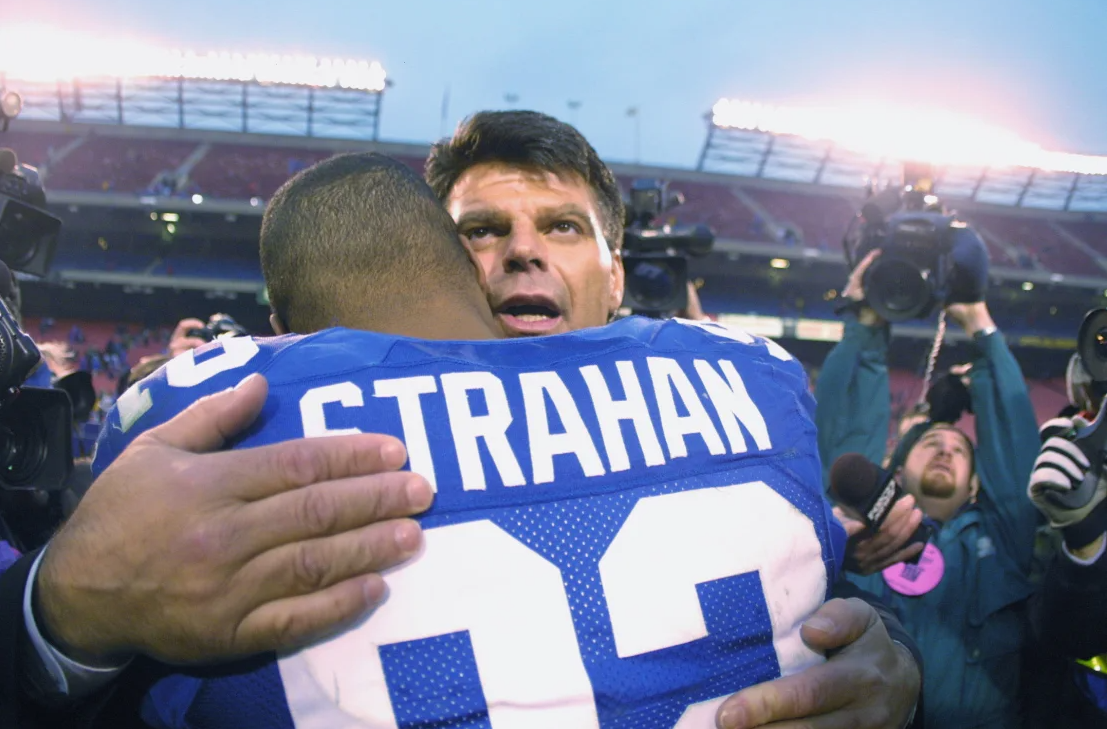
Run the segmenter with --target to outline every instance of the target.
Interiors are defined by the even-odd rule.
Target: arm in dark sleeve
[[[997,534],[1024,573],[1029,571],[1034,545],[1034,533],[1040,518],[1025,492],[1040,446],[1036,418],[1023,375],[1000,332],[975,337],[978,353],[972,369],[970,391],[976,422],[977,450],[977,472],[980,476],[983,510],[994,523]]]
[[[1030,616],[1032,629],[1043,645],[1063,655],[1075,658],[1087,658],[1107,652],[1107,620],[1103,614],[1107,603],[1107,558],[1101,557],[1091,565],[1078,565],[1062,553],[1058,555],[1048,571],[1038,592],[1030,601]]]
[[[82,729],[99,726],[98,717],[114,691],[114,686],[109,686],[91,696],[53,708],[46,707],[35,700],[33,687],[28,679],[31,669],[28,663],[35,654],[24,620],[24,595],[34,563],[38,555],[37,551],[23,556],[0,575],[0,727],[26,729]],[[125,729],[132,724],[118,724],[116,729]]]
[[[891,407],[888,369],[886,362],[890,331],[888,325],[872,327],[861,324],[854,315],[847,315],[843,337],[825,359],[816,384],[816,419],[820,455],[823,464],[825,484],[831,466],[836,458],[846,452],[859,452],[875,463],[882,463],[885,454]]]
[[[896,615],[874,595],[845,580],[838,580],[833,587],[831,597],[844,599],[857,598],[872,606],[879,616],[889,636],[893,641],[901,644],[911,653],[919,669],[920,680],[924,680],[923,661],[921,651],[916,643],[906,630]],[[908,725],[908,729],[923,729],[923,693],[921,685],[913,721]]]

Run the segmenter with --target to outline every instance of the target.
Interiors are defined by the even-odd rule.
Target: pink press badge
[[[945,572],[944,558],[939,548],[927,542],[917,564],[899,563],[886,568],[882,574],[885,581],[894,591],[907,596],[918,596],[928,593],[938,585]]]

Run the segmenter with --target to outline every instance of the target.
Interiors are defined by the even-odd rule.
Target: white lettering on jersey
[[[647,466],[663,465],[665,460],[646,402],[643,391],[632,362],[628,361],[618,361],[616,366],[625,396],[624,400],[614,400],[598,365],[589,365],[579,369],[587,385],[598,419],[611,472],[629,470],[630,464],[620,425],[621,420],[630,420],[637,436]]]
[[[604,475],[605,471],[596,448],[585,424],[568,389],[555,371],[520,373],[520,381],[527,424],[534,484],[554,482],[554,455],[575,454],[585,475],[591,477]],[[546,404],[547,393],[564,429],[563,433],[551,433]]]
[[[658,405],[661,423],[670,458],[686,457],[688,453],[685,439],[686,435],[697,434],[702,437],[712,455],[722,455],[727,452],[724,445],[691,381],[675,359],[648,356],[647,361]],[[679,396],[688,414],[683,416],[678,414],[674,396]]]
[[[380,646],[468,630],[491,725],[497,729],[599,729],[592,688],[580,651],[562,575],[558,567],[488,520],[432,528],[425,531],[425,546],[418,556],[388,574],[389,596],[369,617],[340,635],[280,660],[280,669],[296,726],[397,728],[380,653]]]
[[[433,488],[437,490],[436,478],[428,438],[421,400],[421,395],[434,393],[438,390],[434,376],[425,376],[380,380],[374,381],[374,398],[396,397],[411,471],[425,477]]]
[[[826,573],[819,540],[811,520],[777,492],[761,481],[714,488],[692,490],[640,498],[598,564],[619,657],[634,656],[707,637],[708,631],[696,586],[707,581],[754,572],[758,574],[773,631],[773,642],[783,673],[817,661],[816,655],[801,641],[799,629],[804,619],[826,594]],[[633,567],[650,564],[648,571]]]
[[[764,418],[750,397],[742,379],[731,362],[726,360],[719,360],[719,366],[726,378],[725,382],[707,361],[696,359],[694,364],[717,414],[730,444],[731,453],[745,452],[747,448],[739,423],[750,432],[759,450],[770,450],[772,446]]]
[[[153,404],[149,390],[136,384],[127,389],[117,400],[116,405],[122,432],[127,433],[134,424],[147,412],[152,408]]]
[[[794,359],[787,350],[771,339],[755,336],[735,327],[711,321],[700,321],[681,319],[672,319],[686,325],[694,326],[716,335],[739,342],[753,345],[761,343],[765,345],[771,356],[782,361],[790,361]]]
[[[486,490],[486,481],[477,440],[483,438],[504,486],[520,486],[527,483],[505,432],[513,419],[503,385],[499,378],[489,372],[465,372],[440,375],[452,433],[455,444],[464,490]],[[469,398],[469,390],[482,390],[488,411],[486,415],[473,415]]]
[[[488,519],[426,529],[424,549],[413,559],[388,573],[389,598],[367,618],[340,634],[279,659],[279,668],[293,722],[306,729],[361,726],[392,729],[401,725],[392,702],[381,649],[401,643],[467,631],[490,724],[494,729],[597,729],[599,717],[562,571],[557,565]],[[770,642],[782,674],[789,676],[824,660],[800,640],[801,622],[823,602],[828,578],[813,521],[761,481],[656,495],[638,500],[597,565],[617,655],[622,658],[662,650],[709,636],[697,584],[745,574],[757,574],[752,586],[729,588],[728,609],[739,611],[747,627],[767,614],[770,629],[751,637]],[[673,729],[713,726],[713,711],[726,696],[695,703],[688,707]],[[724,633],[716,636],[728,646],[738,636]]]
[[[223,351],[199,363],[195,362],[195,350],[189,350],[176,357],[166,364],[166,379],[170,386],[183,388],[196,386],[216,375],[244,365],[259,353],[259,347],[251,337],[235,337],[217,340]]]
[[[357,434],[363,432],[356,427],[331,429],[327,425],[324,410],[324,404],[338,403],[347,408],[364,406],[363,390],[349,381],[310,389],[301,398],[299,403],[304,433],[305,437],[320,437]]]

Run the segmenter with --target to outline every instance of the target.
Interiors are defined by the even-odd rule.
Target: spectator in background
[[[973,340],[979,353],[968,375],[971,401],[977,424],[977,448],[953,425],[926,421],[912,427],[900,444],[889,465],[907,494],[900,503],[916,501],[938,529],[920,562],[921,572],[898,564],[881,574],[850,574],[854,583],[885,598],[923,650],[925,726],[946,729],[1019,726],[1019,674],[1026,601],[1032,590],[1028,579],[1038,515],[1022,495],[1032,466],[1037,442],[1036,421],[1023,376],[982,300],[987,273],[986,265],[966,273],[952,300],[972,302],[947,305],[946,312]],[[851,274],[843,295],[857,303],[856,314],[848,315],[844,337],[825,360],[816,391],[820,450],[826,469],[845,452],[859,452],[875,463],[883,461],[890,417],[887,357],[891,328],[864,303],[863,275],[879,251],[871,253]],[[861,534],[863,523],[838,512],[848,532]],[[974,235],[961,245],[984,246]]]

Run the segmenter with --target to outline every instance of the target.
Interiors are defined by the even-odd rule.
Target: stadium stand
[[[1058,223],[1062,228],[1080,239],[1102,255],[1107,256],[1107,221],[1076,221]]]
[[[797,242],[807,247],[825,251],[840,249],[841,240],[856,211],[856,205],[839,196],[815,193],[796,192],[743,186],[742,191],[763,208],[778,224],[795,226],[800,234]]]
[[[671,189],[685,194],[685,202],[665,216],[666,220],[672,218],[681,223],[702,223],[711,226],[720,237],[738,240],[769,242],[773,240],[764,220],[760,218],[741,201],[727,185],[681,180],[671,183]],[[625,190],[630,190],[632,178],[620,178],[621,187]]]
[[[159,174],[176,169],[197,146],[194,142],[168,140],[130,140],[119,138],[90,136],[79,146],[50,168],[49,184],[55,190],[71,190],[108,191],[140,194],[148,191]]]
[[[99,394],[115,394],[118,377],[135,365],[143,356],[164,352],[170,332],[168,328],[149,329],[127,324],[41,317],[27,317],[24,322],[24,328],[39,342],[60,341],[69,344],[77,354],[82,368],[92,373],[94,386]]]
[[[49,133],[39,132],[28,132],[16,130],[10,130],[1,141],[2,145],[15,149],[21,162],[40,168],[46,165],[53,155],[77,138],[76,134]]]
[[[1011,216],[975,211],[965,214],[966,219],[994,243],[997,238],[1012,247],[1025,253],[1034,264],[1052,272],[1067,274],[1087,275],[1099,270],[1098,264],[1085,252],[1062,237],[1044,219],[1019,216]]]
[[[190,173],[190,189],[217,198],[236,199],[269,198],[282,183],[295,173],[331,155],[329,151],[243,145],[214,144]]]

